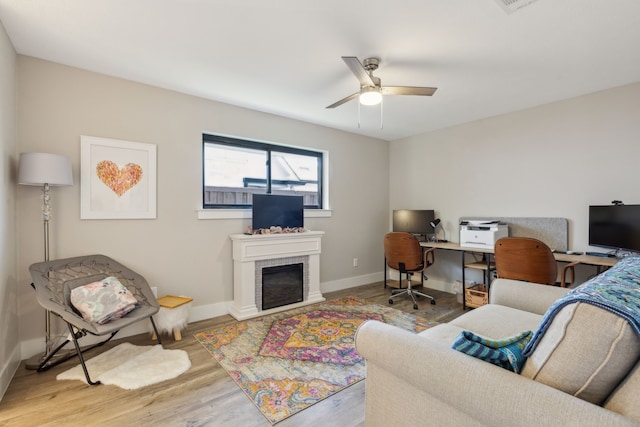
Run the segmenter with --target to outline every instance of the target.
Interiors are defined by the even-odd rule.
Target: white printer
[[[469,247],[493,249],[496,241],[503,237],[508,237],[508,226],[496,220],[469,220],[460,222],[460,247]]]

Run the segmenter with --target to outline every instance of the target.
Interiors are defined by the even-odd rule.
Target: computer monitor
[[[620,249],[632,251],[640,251],[640,205],[623,205],[589,206],[589,245],[616,249]]]
[[[434,210],[393,210],[393,231],[400,232],[406,232],[420,236],[426,236],[434,232],[433,228],[430,224],[435,218]]]

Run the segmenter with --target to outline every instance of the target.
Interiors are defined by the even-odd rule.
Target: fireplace
[[[303,301],[303,263],[292,264],[269,267],[262,268],[262,295],[261,308],[264,310],[287,305]]]
[[[234,297],[229,309],[230,314],[239,321],[262,315],[324,301],[320,288],[320,280],[319,260],[321,249],[321,238],[324,233],[316,231],[308,231],[300,233],[257,235],[234,234],[229,237],[233,240],[234,285]],[[299,298],[299,277],[295,279],[298,283],[295,292],[289,284],[290,279],[276,279],[277,285],[286,282],[284,288],[268,285],[269,292],[274,291],[279,295],[272,298],[276,301],[267,301],[263,305],[263,273],[271,274],[270,268],[295,265],[302,264],[302,299]],[[278,275],[282,274],[279,267],[275,271]],[[282,298],[287,299],[283,303]]]

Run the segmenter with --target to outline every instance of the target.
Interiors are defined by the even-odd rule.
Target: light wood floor
[[[20,366],[0,404],[0,426],[191,426],[271,426],[267,420],[237,386],[229,376],[192,335],[198,332],[234,322],[231,316],[223,316],[189,324],[181,341],[174,341],[172,337],[163,336],[164,348],[187,350],[192,363],[191,369],[177,378],[137,390],[129,391],[106,385],[88,386],[78,381],[57,381],[55,375],[79,363],[75,358],[40,374]],[[364,380],[311,407],[279,423],[277,427],[302,426],[364,426]],[[425,288],[425,293],[435,296],[438,304],[434,305],[423,299],[419,300],[420,310],[414,310],[408,298],[400,297],[392,307],[440,322],[446,322],[462,314],[462,308],[453,295]],[[362,297],[385,306],[391,289],[384,289],[381,282],[323,295],[328,299],[351,295]],[[154,345],[147,334],[116,340],[87,354],[88,358],[124,341],[140,345]]]

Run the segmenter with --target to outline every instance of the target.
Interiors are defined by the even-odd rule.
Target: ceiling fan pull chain
[[[360,128],[360,124],[361,110],[361,106],[359,101],[358,104],[358,118],[357,122],[358,128]]]
[[[383,99],[380,103],[380,128],[382,131],[383,127],[383,109],[384,101]]]

